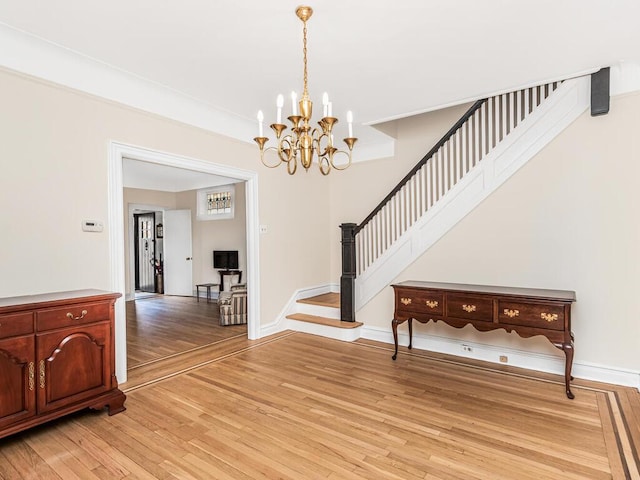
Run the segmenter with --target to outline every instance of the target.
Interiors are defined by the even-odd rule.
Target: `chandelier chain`
[[[303,57],[304,61],[303,82],[304,87],[303,90],[303,98],[308,99],[308,91],[307,84],[308,80],[307,69],[307,23],[303,21]]]

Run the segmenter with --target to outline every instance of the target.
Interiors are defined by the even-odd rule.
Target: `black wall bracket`
[[[591,75],[591,116],[605,115],[609,112],[610,102],[610,67],[605,67],[596,72]]]

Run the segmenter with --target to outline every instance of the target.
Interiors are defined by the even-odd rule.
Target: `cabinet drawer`
[[[33,333],[33,312],[23,313],[0,316],[0,339]]]
[[[38,331],[49,330],[62,327],[91,323],[101,321],[105,321],[110,319],[110,303],[96,303],[92,304],[84,304],[70,305],[65,307],[36,311],[36,327]]]
[[[447,294],[447,316],[456,318],[467,319],[477,321],[481,321],[492,322],[493,318],[493,302],[490,298],[468,295],[461,295]]]
[[[499,323],[513,325],[527,326],[531,327],[555,330],[564,330],[564,307],[561,305],[535,304],[501,301],[500,300],[498,312]]]
[[[397,302],[396,309],[400,311],[421,313],[425,313],[433,315],[442,316],[444,312],[444,295],[440,292],[407,290],[397,291],[396,302]]]

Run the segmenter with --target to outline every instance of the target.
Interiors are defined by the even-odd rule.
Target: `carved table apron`
[[[441,321],[459,328],[471,323],[479,332],[500,329],[517,332],[521,337],[544,336],[556,347],[565,352],[565,384],[567,398],[575,398],[570,388],[571,374],[574,351],[574,339],[571,329],[571,305],[576,299],[574,291],[534,289],[413,281],[408,281],[392,285],[395,296],[395,308],[392,326],[395,348],[393,360],[397,359],[398,345],[397,326],[408,320],[409,334],[409,348],[412,348],[412,319],[423,323]]]

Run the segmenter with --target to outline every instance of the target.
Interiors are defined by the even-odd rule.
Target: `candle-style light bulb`
[[[297,95],[295,91],[292,91],[291,93],[292,107],[292,114],[293,116],[297,116]]]
[[[259,110],[257,116],[258,123],[259,127],[259,133],[258,137],[263,137],[263,124],[264,116],[262,110]]]
[[[348,131],[348,136],[349,138],[353,138],[353,116],[352,111],[348,111],[347,113]]]
[[[281,125],[282,121],[282,110],[284,103],[284,99],[282,94],[277,95],[277,103],[276,101],[277,107],[277,119],[276,123]]]
[[[327,107],[327,115],[328,117],[332,117],[332,102],[328,102]]]
[[[323,117],[327,117],[328,111],[329,98],[327,92],[324,92],[323,95],[322,99],[323,109]]]

